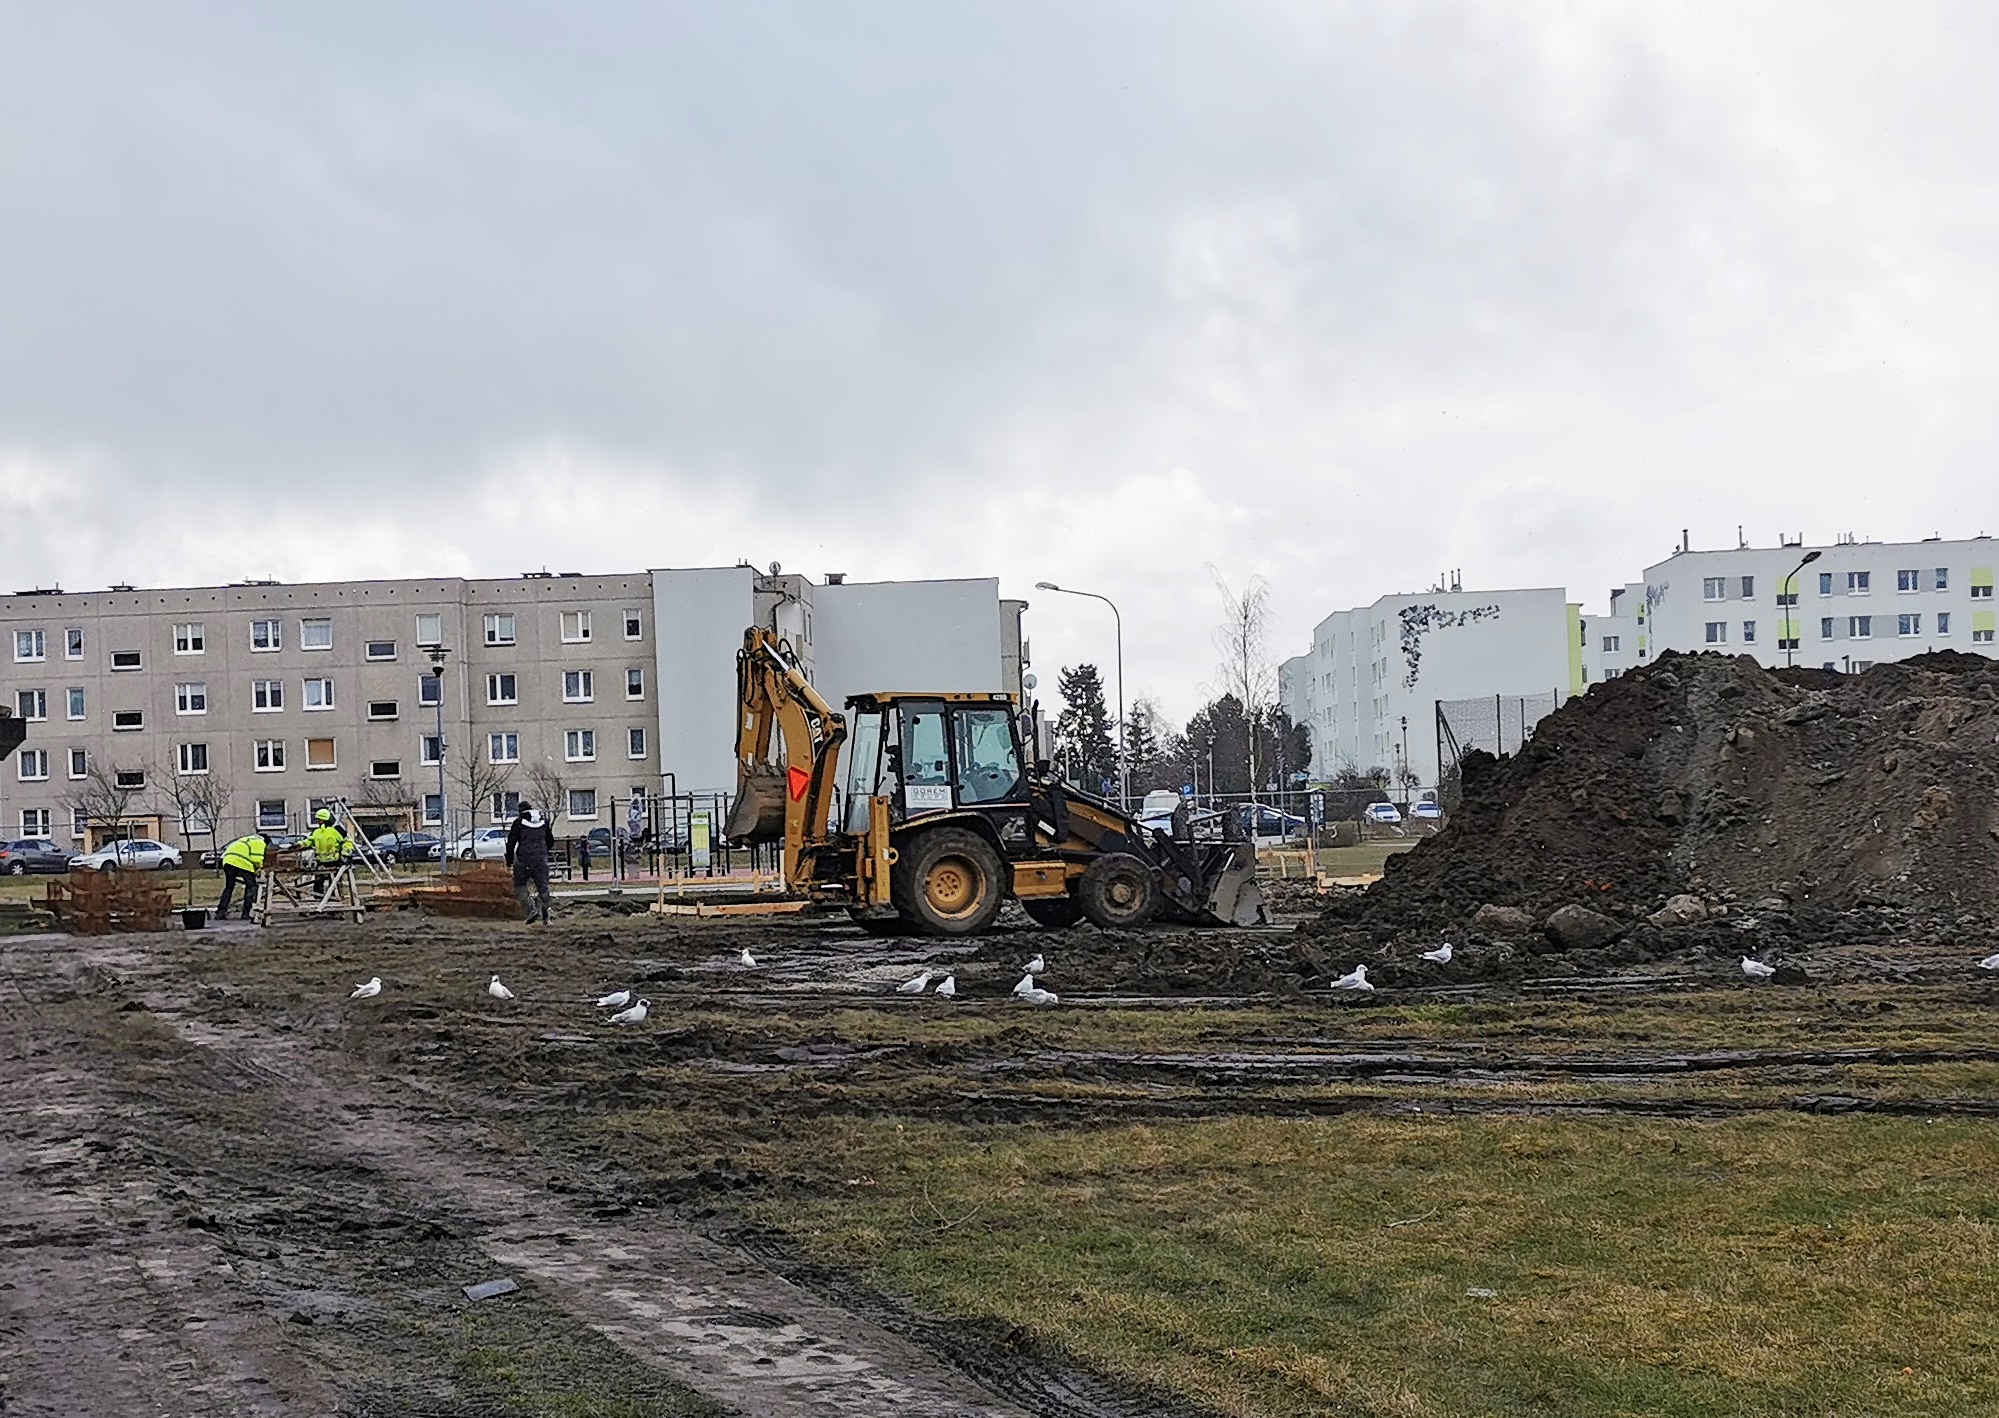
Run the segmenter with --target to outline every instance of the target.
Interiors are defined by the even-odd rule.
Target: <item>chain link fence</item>
[[[1459,767],[1463,755],[1474,747],[1499,757],[1517,752],[1531,736],[1535,725],[1563,702],[1559,691],[1542,694],[1484,696],[1476,698],[1436,701],[1437,760],[1439,771],[1440,800],[1447,811],[1455,811],[1461,799],[1461,778]]]

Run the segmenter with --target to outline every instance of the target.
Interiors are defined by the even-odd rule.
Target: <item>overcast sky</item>
[[[1030,3],[188,3],[0,3],[0,587],[176,584],[776,562],[860,578],[989,575],[1028,599],[1037,671],[1112,654],[1107,612],[1032,589],[1043,578],[1111,594],[1125,613],[1127,685],[1183,717],[1215,680],[1213,578],[1267,577],[1277,600],[1275,658],[1305,649],[1317,618],[1462,568],[1468,588],[1563,585],[1592,608],[1692,528],[1697,546],[1849,532],[1886,539],[1999,531],[1999,5],[1649,4]]]

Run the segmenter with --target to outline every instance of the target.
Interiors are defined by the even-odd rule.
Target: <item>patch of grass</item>
[[[796,1141],[846,1176],[806,1197],[757,1202],[759,1219],[788,1228],[819,1259],[863,1268],[878,1284],[948,1313],[1002,1319],[1135,1380],[1189,1394],[1230,1414],[1462,1415],[1775,1414],[1977,1415],[1999,1410],[1999,1209],[1988,1182],[1995,1155],[1988,1126],[1970,1123],[1765,1116],[1720,1123],[1353,1117],[1322,1121],[1240,1119],[1076,1131],[861,1122],[823,1124]]]

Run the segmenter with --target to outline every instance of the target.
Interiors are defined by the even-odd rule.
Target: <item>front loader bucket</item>
[[[735,801],[724,826],[724,838],[735,843],[754,843],[782,841],[784,837],[787,799],[786,776],[782,770],[772,767],[752,769],[743,776]]]
[[[1268,923],[1268,911],[1256,880],[1254,851],[1245,844],[1236,849],[1233,860],[1219,875],[1209,897],[1207,909],[1213,918],[1223,924],[1241,927]]]

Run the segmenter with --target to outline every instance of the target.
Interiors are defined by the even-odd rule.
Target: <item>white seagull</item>
[[[1022,968],[1030,976],[1045,973],[1045,962],[1043,956],[1038,953]]]
[[[611,1023],[618,1024],[636,1024],[644,1022],[649,1012],[649,1000],[641,998],[634,1004],[609,1018]]]
[[[382,992],[382,980],[377,976],[354,988],[350,995],[351,999],[373,998]]]
[[[940,997],[950,998],[955,997],[956,992],[955,975],[947,975],[943,981],[937,986],[935,993]]]
[[[621,1008],[629,1004],[633,996],[629,989],[622,989],[601,996],[594,1002],[598,1008]]]
[[[1020,998],[1033,1005],[1042,1006],[1053,1005],[1059,1002],[1059,997],[1056,993],[1037,987],[1018,993]]]
[[[1366,966],[1362,964],[1356,966],[1352,972],[1337,979],[1330,985],[1331,989],[1370,993],[1375,992],[1376,987],[1366,979]]]
[[[486,991],[490,997],[499,1000],[511,1000],[515,998],[514,992],[503,984],[499,975],[493,974]]]
[[[929,987],[933,972],[925,971],[917,977],[904,982],[897,987],[898,992],[909,994],[920,994],[926,991]]]
[[[1020,981],[1013,987],[1013,993],[1023,997],[1036,988],[1033,974],[1029,973],[1024,975]]]
[[[1435,949],[1421,953],[1421,958],[1441,964],[1449,963],[1453,957],[1453,948],[1450,943],[1446,942]]]
[[[1745,976],[1758,979],[1773,977],[1777,973],[1775,968],[1744,955],[1740,961],[1740,969]]]
[[[1993,971],[1999,971],[1999,954],[1993,954],[1978,962],[1978,968]]]
[[[743,967],[752,968],[757,965],[756,959],[748,948],[742,948],[739,957],[739,962]]]

